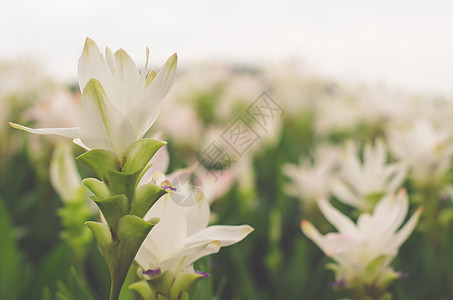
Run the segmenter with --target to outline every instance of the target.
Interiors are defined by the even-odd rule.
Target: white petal
[[[204,247],[200,250],[187,255],[184,261],[184,265],[187,266],[193,263],[200,258],[204,257],[211,254],[219,252],[219,251],[221,247],[220,242],[216,241],[208,243],[205,247]]]
[[[134,130],[126,118],[112,105],[99,81],[95,79],[91,79],[87,84],[83,92],[81,102],[81,109],[79,125],[81,142],[91,149],[104,149],[112,151],[120,155],[125,148],[136,140],[136,136]]]
[[[243,239],[254,230],[251,226],[247,225],[233,226],[219,225],[211,226],[205,229],[200,231],[193,235],[188,238],[186,245],[191,245],[204,244],[216,240],[220,242],[222,247],[228,246],[237,243]]]
[[[128,113],[128,117],[131,121],[133,126],[140,137],[145,134],[156,120],[161,108],[161,104],[163,99],[167,94],[173,84],[176,75],[177,57],[174,53],[167,61],[163,68],[159,72],[150,85],[146,90],[141,103],[140,103]]]
[[[317,229],[309,222],[307,220],[303,220],[301,223],[301,228],[304,234],[314,242],[319,248],[325,252],[325,237],[321,235]]]
[[[9,125],[14,128],[26,131],[31,133],[43,135],[51,135],[53,134],[71,138],[75,138],[79,136],[79,129],[78,127],[70,128],[43,128],[35,129],[31,128],[18,124],[10,122],[9,121]]]
[[[388,195],[381,200],[376,206],[372,218],[372,225],[370,225],[375,227],[370,229],[371,231],[372,229],[376,238],[377,238],[394,233],[400,226],[403,222],[406,217],[409,203],[406,192],[403,188],[397,195],[396,197],[393,195]]]
[[[146,83],[147,77],[149,58],[149,49],[150,48],[146,47],[146,60],[145,65],[140,75],[139,83],[140,87],[147,87]]]
[[[63,200],[68,201],[72,200],[74,197],[75,190],[81,186],[81,178],[78,172],[76,167],[74,158],[71,149],[67,143],[60,143],[55,149],[52,158],[50,166],[50,177],[52,185],[57,192]]]
[[[417,210],[401,229],[399,231],[395,236],[394,240],[392,242],[393,246],[397,249],[405,242],[414,229],[418,222],[419,217],[423,210],[423,207],[419,207]]]
[[[73,138],[73,143],[83,148],[88,151],[92,150],[84,144],[80,139],[81,138],[75,138],[74,140]]]
[[[78,63],[78,75],[80,90],[83,91],[88,81],[92,79],[96,79],[100,81],[105,90],[107,95],[112,99],[114,98],[114,94],[113,79],[112,74],[109,67],[107,63],[104,59],[98,47],[94,41],[88,38],[87,38],[85,42],[84,48],[81,56]]]
[[[331,183],[331,189],[333,194],[342,202],[349,205],[357,208],[360,210],[366,210],[368,209],[367,204],[366,202],[360,199],[347,188],[345,184],[338,180],[333,180]]]
[[[210,216],[210,210],[209,203],[206,198],[202,197],[196,205],[191,207],[187,209],[186,213],[187,225],[188,225],[187,230],[187,236],[189,237],[206,228],[208,224]]]
[[[153,217],[159,217],[160,219],[159,223],[151,230],[144,242],[144,243],[148,249],[152,249],[153,254],[161,261],[171,258],[182,249],[183,249],[185,245],[187,228],[185,216],[184,208],[180,207],[173,203],[168,194],[159,199],[153,206],[145,218],[146,219]]]
[[[358,239],[348,235],[338,234],[340,233],[328,233],[324,238],[323,246],[324,246],[323,250],[327,256],[333,256],[341,252],[346,251],[353,246],[358,242]]]
[[[115,59],[111,50],[107,47],[105,52],[106,60],[110,69],[110,70],[112,74],[113,75],[118,71],[116,65]]]
[[[200,258],[211,254],[216,253],[221,249],[220,242],[214,241],[208,243],[189,248],[185,248],[180,252],[176,254],[171,258],[162,262],[161,265],[163,269],[172,271],[174,273],[186,268],[194,262]]]
[[[347,180],[350,182],[354,182],[358,180],[361,180],[361,164],[357,154],[358,153],[356,145],[352,142],[348,142],[346,146],[346,149],[344,155],[344,161],[342,169],[342,172]]]
[[[388,184],[387,192],[393,192],[397,190],[402,184],[404,181],[406,177],[407,172],[407,168],[402,164],[394,164],[396,165],[391,165],[392,168],[394,168],[394,175],[390,182]]]
[[[325,199],[321,199],[318,203],[319,208],[328,221],[335,227],[339,230],[339,232],[343,234],[354,235],[357,233],[357,229],[354,223],[348,218],[341,213],[336,209]]]
[[[144,269],[146,270],[151,269],[155,269],[160,268],[161,264],[159,260],[155,255],[152,246],[154,245],[145,239],[145,241],[139,249],[139,250],[136,255],[135,259],[140,266]]]
[[[113,104],[122,112],[126,114],[130,108],[134,108],[139,103],[143,96],[144,92],[143,87],[139,87],[139,76],[137,68],[134,62],[131,58],[123,49],[119,49],[119,50],[115,52],[114,56],[118,72],[115,72],[114,77],[116,92],[118,95],[118,103]]]

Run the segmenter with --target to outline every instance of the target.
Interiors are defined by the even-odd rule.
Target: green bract
[[[189,272],[185,273],[181,273],[176,276],[169,271],[165,271],[165,272],[148,280],[143,280],[130,285],[129,288],[134,290],[142,296],[144,300],[186,300],[190,298],[187,292],[191,286],[199,280],[203,278],[203,276],[198,274]]]
[[[91,168],[100,179],[88,178],[83,180],[83,184],[94,193],[90,198],[96,203],[103,215],[107,224],[96,222],[86,222],[87,226],[91,229],[102,252],[106,258],[111,275],[112,282],[111,291],[111,299],[117,299],[128,271],[140,246],[154,225],[158,223],[159,217],[146,221],[142,219],[145,214],[158,199],[167,192],[155,184],[146,184],[137,189],[138,184],[147,168],[148,163],[157,151],[167,143],[151,139],[142,139],[130,145],[122,156],[118,157],[115,153],[105,150],[98,149],[87,152],[77,158]]]

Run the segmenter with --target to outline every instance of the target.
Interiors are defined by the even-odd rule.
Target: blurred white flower
[[[356,208],[362,211],[371,211],[374,206],[383,195],[396,191],[402,184],[406,175],[406,167],[400,163],[387,164],[387,154],[385,146],[382,140],[376,140],[374,147],[369,143],[364,146],[363,157],[363,162],[361,162],[357,146],[351,142],[347,143],[343,156],[341,166],[341,170],[338,177],[332,181],[332,192],[339,200]]]
[[[175,99],[170,99],[173,101],[168,101],[163,109],[157,124],[159,129],[166,133],[164,134],[171,138],[176,145],[188,146],[192,149],[196,149],[199,145],[201,139],[203,135],[202,131],[203,127],[202,123],[193,107],[185,104],[175,102]]]
[[[336,209],[326,200],[319,201],[319,208],[327,219],[339,232],[321,235],[311,223],[305,220],[301,222],[301,227],[306,236],[313,240],[327,256],[331,257],[336,263],[333,267],[336,273],[337,282],[341,283],[347,288],[358,282],[380,285],[389,284],[388,279],[398,277],[389,265],[398,252],[399,248],[410,235],[415,227],[422,211],[422,206],[414,213],[404,226],[400,228],[407,215],[409,202],[405,190],[401,190],[397,195],[388,195],[379,201],[374,210],[372,215],[363,212],[359,217],[356,224]]]
[[[408,97],[401,91],[389,88],[384,85],[373,85],[371,86],[365,86],[361,87],[356,91],[358,103],[356,108],[362,122],[369,125],[382,127],[387,122],[395,118],[407,115],[408,111]]]
[[[80,93],[72,93],[67,90],[60,89],[50,93],[45,96],[40,98],[38,102],[30,109],[25,112],[24,117],[27,120],[33,121],[34,125],[41,128],[52,127],[72,127],[77,126],[80,104]]]
[[[53,187],[61,198],[64,201],[68,202],[76,198],[78,190],[83,189],[86,194],[85,188],[82,184],[80,175],[77,170],[72,151],[69,145],[65,143],[59,143],[55,149],[52,158],[50,166],[50,180]]]
[[[309,205],[317,204],[316,203],[319,198],[329,197],[330,182],[334,173],[334,169],[338,162],[338,150],[329,146],[318,146],[312,163],[310,159],[302,159],[299,165],[288,164],[284,165],[283,170],[284,174],[289,177],[291,181],[285,188],[285,192],[289,195],[297,197],[301,199],[301,201]]]
[[[338,94],[320,97],[319,101],[317,101],[315,128],[317,133],[323,135],[338,131],[347,131],[352,130],[361,122],[361,116],[359,110],[357,109],[358,101],[355,97],[347,94],[343,91],[339,89]]]
[[[43,88],[48,88],[52,83],[45,73],[45,67],[35,59],[25,58],[21,58],[19,59],[9,60],[0,62],[0,97],[2,101],[6,98],[14,98],[11,104],[18,106],[27,102],[39,91],[43,91]]]
[[[172,85],[175,77],[177,61],[176,54],[172,55],[159,73],[152,71],[147,75],[147,62],[143,72],[139,74],[136,65],[125,51],[121,49],[114,54],[107,47],[104,59],[97,45],[87,37],[82,55],[79,60],[79,85],[82,92],[81,109],[79,119],[79,127],[71,128],[53,128],[33,129],[15,124],[10,124],[14,127],[38,134],[56,134],[74,138],[74,142],[87,149],[104,149],[112,151],[119,155],[124,151],[126,147],[144,136],[155,121],[159,113],[163,99]],[[150,51],[147,49],[147,60]]]
[[[410,167],[410,175],[418,184],[424,184],[441,179],[447,172],[451,165],[451,156],[453,152],[452,134],[449,128],[436,128],[430,121],[422,119],[416,119],[410,124],[389,128],[388,133],[388,143],[392,154]]]

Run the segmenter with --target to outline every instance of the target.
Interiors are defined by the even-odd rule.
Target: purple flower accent
[[[168,185],[164,185],[163,187],[162,185],[162,189],[166,190],[169,189],[173,191],[176,191],[177,189],[173,187]]]
[[[200,275],[204,277],[204,278],[209,277],[212,275],[209,273],[204,272],[200,271],[195,271],[195,273]]]
[[[410,276],[408,272],[403,272],[399,271],[401,272],[397,272],[399,278],[409,278],[409,276]]]
[[[346,287],[346,283],[345,279],[342,279],[338,280],[329,284],[330,287],[333,288],[337,288],[342,289]]]
[[[142,271],[142,274],[147,275],[151,277],[155,277],[161,274],[161,269],[159,268],[157,269],[151,269],[144,271]]]

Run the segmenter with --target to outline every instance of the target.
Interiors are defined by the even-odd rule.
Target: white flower
[[[50,178],[51,184],[63,201],[69,202],[75,198],[77,191],[82,189],[85,193],[85,189],[81,182],[81,178],[77,170],[71,147],[66,143],[59,143],[55,149],[52,158],[50,166]]]
[[[399,248],[409,236],[415,227],[422,211],[421,207],[417,210],[401,229],[399,229],[406,217],[408,209],[408,199],[405,190],[401,190],[397,195],[386,195],[376,206],[372,215],[365,213],[360,215],[356,224],[337,210],[327,201],[323,199],[319,203],[320,210],[331,224],[338,229],[338,233],[329,233],[323,237],[312,224],[305,220],[302,221],[301,227],[306,236],[313,240],[323,251],[326,255],[332,258],[337,264],[335,268],[338,281],[344,281],[347,286],[357,280],[362,280],[367,272],[366,279],[370,282],[378,282],[388,276],[394,276],[394,271],[388,266],[393,258],[397,255]],[[370,275],[371,264],[381,258],[382,260],[378,266],[373,266],[373,271]]]
[[[149,51],[147,48],[147,60],[144,71],[139,74],[136,65],[125,51],[121,49],[114,54],[107,47],[104,59],[96,43],[87,37],[82,55],[79,60],[79,85],[82,92],[81,109],[79,119],[79,127],[73,128],[56,128],[34,129],[11,123],[13,127],[38,134],[56,134],[68,137],[74,138],[74,142],[87,149],[104,149],[112,151],[119,155],[124,151],[126,147],[144,136],[155,121],[159,113],[162,101],[172,85],[175,77],[177,61],[176,54],[172,55],[158,74],[154,70],[147,74],[147,68]]]
[[[247,225],[235,226],[211,226],[207,227],[210,214],[209,203],[203,199],[196,205],[189,207],[183,207],[178,205],[171,199],[171,192],[159,199],[150,210],[145,217],[145,219],[156,217],[160,218],[159,222],[148,235],[137,254],[135,259],[144,270],[152,270],[157,274],[163,273],[167,270],[176,276],[181,272],[194,272],[192,264],[198,259],[207,255],[218,252],[221,247],[228,246],[237,243],[253,231],[253,228]]]
[[[330,183],[334,171],[334,167],[338,164],[338,151],[334,148],[326,146],[319,146],[316,151],[313,163],[307,159],[302,159],[300,165],[285,164],[283,170],[284,174],[291,179],[291,183],[285,187],[285,192],[290,195],[300,198],[304,203],[311,204],[315,204],[320,197],[327,197],[329,193]]]
[[[161,148],[149,163],[153,164],[143,177],[139,185],[150,182],[158,185],[169,192],[156,202],[145,216],[144,219],[159,217],[161,221],[151,230],[137,254],[136,260],[144,270],[151,270],[151,274],[159,274],[169,270],[175,277],[180,272],[193,272],[192,264],[198,259],[207,255],[218,252],[221,247],[232,245],[242,240],[255,229],[247,225],[235,226],[211,226],[207,227],[210,216],[209,203],[205,197],[203,188],[197,186],[191,181],[201,179],[192,173],[192,168],[182,169],[168,175],[162,174],[167,170],[169,159],[166,148]]]
[[[436,128],[430,121],[422,119],[418,119],[408,126],[402,126],[391,128],[388,132],[388,141],[391,152],[394,156],[400,159],[410,167],[410,175],[417,183],[424,183],[439,179],[446,174],[450,166],[451,155],[453,154],[452,133],[444,128]]]
[[[404,165],[399,163],[387,164],[387,155],[385,146],[381,140],[377,140],[373,148],[371,144],[365,144],[363,155],[363,163],[361,163],[358,151],[356,145],[351,142],[347,144],[342,163],[341,171],[338,179],[332,181],[332,192],[339,200],[356,208],[362,211],[371,211],[375,204],[383,195],[395,192],[400,187],[404,180],[406,175],[406,169]]]

